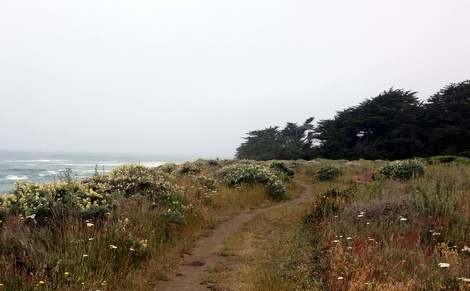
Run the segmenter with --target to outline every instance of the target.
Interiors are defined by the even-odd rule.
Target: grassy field
[[[0,287],[9,290],[149,290],[160,280],[166,280],[176,273],[178,265],[197,239],[208,234],[218,223],[246,210],[271,205],[298,195],[300,188],[292,180],[289,169],[294,169],[296,178],[313,184],[312,202],[305,206],[285,206],[262,214],[244,226],[229,239],[219,251],[221,255],[233,257],[237,264],[209,266],[206,281],[222,290],[439,290],[469,290],[470,272],[470,165],[464,161],[423,161],[424,174],[400,179],[380,173],[381,168],[389,164],[384,161],[332,161],[324,160],[284,162],[212,161],[202,160],[180,165],[168,164],[158,168],[147,168],[140,165],[126,165],[106,175],[98,174],[84,181],[73,181],[69,176],[57,184],[37,185],[17,183],[12,194],[4,194],[0,200]]]

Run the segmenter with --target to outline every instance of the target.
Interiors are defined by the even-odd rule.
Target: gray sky
[[[316,121],[333,118],[337,111],[353,106],[392,87],[419,92],[416,96],[424,100],[445,86],[470,78],[470,0],[431,0],[297,1],[293,0],[239,1],[176,1],[35,1],[1,0],[0,5],[0,118],[1,130],[0,149],[174,154],[195,155],[203,157],[232,157],[248,131],[294,122],[302,123],[307,117],[314,116]]]

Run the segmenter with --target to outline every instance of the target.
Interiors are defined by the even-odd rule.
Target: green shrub
[[[270,168],[283,174],[290,178],[294,176],[294,170],[287,166],[284,162],[279,161],[275,161],[271,163]]]
[[[453,163],[451,162],[465,164],[470,164],[470,158],[464,157],[455,156],[451,155],[445,155],[443,156],[437,156],[431,157],[426,159],[429,164],[433,165],[437,165],[447,163]]]
[[[332,165],[326,165],[328,166],[323,166],[319,168],[316,172],[316,178],[320,181],[331,181],[333,180],[340,175],[342,171],[341,170],[339,167]]]
[[[186,162],[178,166],[178,168],[173,172],[174,174],[182,176],[187,175],[192,175],[200,173],[202,171],[202,167],[199,162],[198,164],[189,162]]]
[[[347,202],[351,199],[353,195],[353,191],[350,189],[344,189],[344,190],[333,188],[329,188],[323,195],[316,198],[312,203],[310,208],[307,213],[303,217],[303,222],[308,224],[321,222],[326,218],[331,215],[336,215],[342,212]]]
[[[285,198],[286,194],[285,188],[279,178],[269,169],[263,166],[250,163],[238,163],[224,168],[217,173],[222,176],[222,181],[229,186],[236,186],[244,183],[249,184],[260,184],[267,185],[269,190],[269,196],[271,199],[280,200]]]
[[[95,185],[92,187],[80,181],[63,180],[56,183],[49,182],[44,184],[16,182],[11,194],[6,194],[2,195],[1,212],[24,216],[26,220],[30,219],[35,222],[41,222],[48,217],[54,217],[60,220],[61,217],[77,213],[86,218],[102,216],[109,211],[113,206],[114,200],[109,194],[105,192],[103,185]]]
[[[384,166],[379,169],[379,173],[385,176],[390,179],[403,180],[408,180],[414,177],[422,176],[425,172],[425,168],[423,163],[417,160],[413,159],[414,160],[404,160],[394,161]]]

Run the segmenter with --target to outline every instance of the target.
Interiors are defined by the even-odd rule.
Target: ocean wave
[[[8,180],[23,180],[28,179],[28,177],[24,175],[7,175],[6,178]]]

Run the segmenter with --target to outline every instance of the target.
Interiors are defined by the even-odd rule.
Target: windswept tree
[[[457,84],[453,83],[445,87],[428,99],[425,105],[427,132],[427,140],[429,144],[429,155],[443,155],[445,154],[458,155],[470,157],[470,80],[466,80]]]
[[[258,130],[250,131],[245,138],[245,142],[237,148],[236,157],[240,159],[270,160],[273,159],[309,159],[312,153],[313,131],[313,127],[312,123],[315,118],[311,117],[306,120],[303,124],[299,125],[290,122],[286,124],[285,128],[280,131],[278,126],[266,128],[262,130]]]
[[[353,159],[361,158],[372,159],[400,159],[412,157],[420,154],[424,147],[424,140],[421,122],[423,114],[421,105],[414,92],[398,90],[392,88],[373,98],[367,99],[358,105],[337,113],[333,120],[323,120],[318,123],[315,137],[320,143],[320,154],[327,158],[340,159],[338,158]]]
[[[279,157],[282,151],[282,143],[280,137],[279,126],[269,127],[262,130],[258,130],[250,131],[245,138],[245,142],[240,145],[237,149],[236,158],[243,159],[267,160],[276,159]]]

